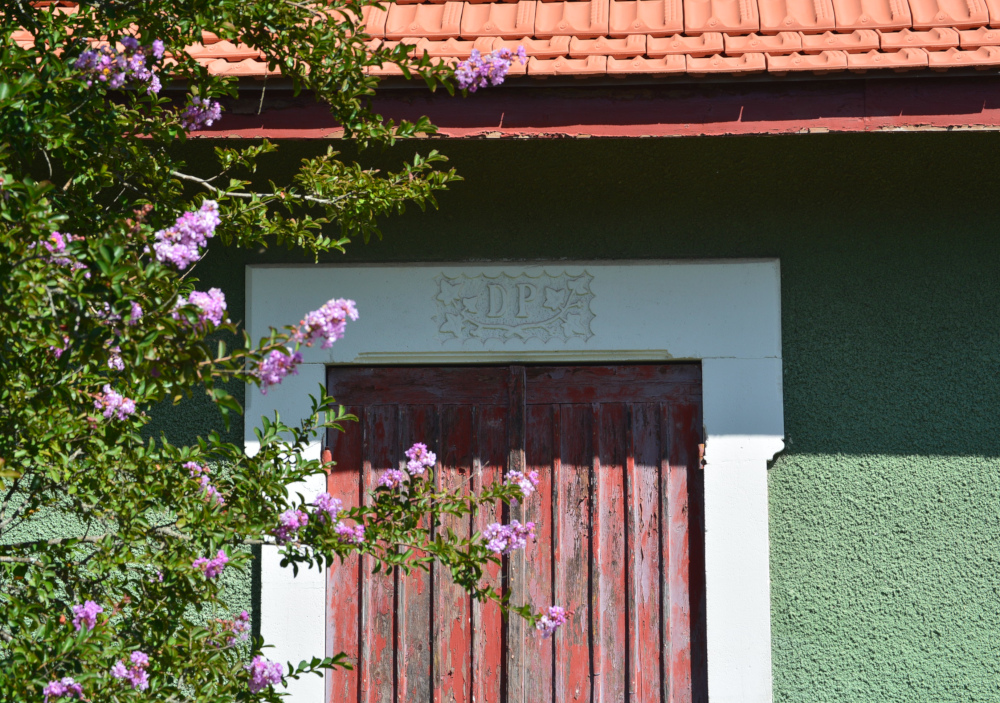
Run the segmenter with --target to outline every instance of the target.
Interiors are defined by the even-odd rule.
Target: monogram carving
[[[492,277],[484,275],[451,277],[441,274],[435,278],[438,284],[436,321],[441,339],[522,340],[536,338],[544,342],[554,339],[568,340],[575,339],[587,340],[592,337],[591,323],[595,316],[591,309],[593,276],[586,272],[578,275],[564,273],[554,275],[546,273],[537,276],[500,274]]]

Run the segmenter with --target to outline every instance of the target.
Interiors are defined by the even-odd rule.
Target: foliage
[[[250,567],[246,545],[277,543],[291,568],[322,568],[352,553],[370,553],[381,568],[421,569],[437,559],[475,596],[509,603],[483,582],[483,566],[525,543],[532,527],[496,525],[486,537],[427,531],[439,518],[530,495],[534,479],[517,474],[477,495],[434,488],[432,452],[420,447],[365,506],[342,510],[335,496],[322,495],[308,506],[288,488],[324,469],[302,453],[316,433],[352,420],[322,389],[312,401],[313,416],[295,428],[269,417],[257,431],[260,449],[252,458],[214,433],[187,447],[142,437],[150,406],[204,391],[224,415],[242,410],[225,386],[234,380],[267,388],[295,370],[303,345],[334,343],[357,314],[350,300],[334,300],[300,321],[253,343],[228,320],[221,290],[198,291],[193,273],[211,238],[236,247],[288,246],[317,254],[378,233],[378,219],[410,205],[434,205],[434,193],[458,177],[433,150],[387,174],[342,161],[334,150],[305,162],[291,181],[254,189],[251,182],[259,158],[277,148],[269,143],[215,150],[214,176],[192,175],[174,147],[220,116],[219,98],[238,96],[238,83],[211,75],[182,50],[206,32],[259,49],[293,86],[325,102],[348,136],[367,147],[434,131],[429,121],[391,123],[373,112],[368,102],[377,83],[365,67],[395,61],[433,87],[453,81],[451,69],[406,54],[407,47],[371,49],[359,27],[362,0],[314,3],[285,0],[168,0],[154,3],[102,0],[70,8],[17,0],[0,4],[0,328],[0,691],[9,701],[96,700],[227,701],[278,700],[282,681],[346,663],[342,656],[285,666],[267,661],[261,640],[245,643],[249,616],[230,612],[218,574]],[[29,527],[57,512],[77,526],[72,534],[41,538]],[[515,607],[548,634],[562,611],[540,615]],[[34,43],[23,49],[13,39],[24,30]]]

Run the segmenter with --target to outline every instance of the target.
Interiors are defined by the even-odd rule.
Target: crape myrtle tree
[[[558,606],[508,603],[489,578],[487,568],[531,540],[533,524],[495,524],[470,538],[432,527],[445,515],[465,515],[531,496],[538,477],[513,471],[475,495],[464,486],[436,488],[434,447],[414,445],[360,507],[345,509],[335,494],[304,501],[293,486],[325,468],[302,453],[317,434],[355,420],[319,388],[308,420],[291,428],[272,416],[257,429],[260,449],[252,458],[215,432],[182,447],[144,431],[151,406],[205,392],[226,418],[242,409],[225,389],[240,381],[263,393],[297,368],[303,346],[334,344],[360,314],[348,292],[260,340],[250,340],[229,320],[223,292],[199,289],[196,273],[210,239],[234,247],[288,246],[315,256],[378,233],[377,219],[412,204],[424,207],[457,176],[433,150],[385,173],[344,161],[333,151],[304,161],[291,181],[254,186],[257,159],[277,147],[267,143],[215,150],[210,176],[204,163],[192,174],[175,146],[224,115],[219,101],[237,96],[237,84],[209,73],[183,51],[206,32],[258,49],[292,86],[327,104],[349,138],[364,148],[435,131],[427,120],[393,123],[374,113],[368,103],[377,82],[365,69],[392,62],[430,86],[471,91],[500,82],[516,54],[476,55],[456,68],[407,54],[408,48],[370,47],[361,28],[362,0],[321,3],[272,0],[99,0],[78,4],[14,0],[0,4],[0,536],[0,697],[5,701],[277,701],[286,680],[349,664],[342,656],[288,664],[269,660],[265,642],[249,638],[248,614],[231,611],[220,573],[250,567],[247,545],[277,544],[288,568],[324,568],[352,554],[364,553],[381,569],[426,569],[435,559],[476,598],[496,600],[549,635],[567,616]],[[60,532],[38,530],[57,516]]]

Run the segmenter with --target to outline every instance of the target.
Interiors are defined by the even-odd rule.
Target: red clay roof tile
[[[753,34],[742,36],[725,35],[725,54],[732,56],[755,52],[766,52],[770,54],[789,54],[802,50],[802,39],[800,34],[796,32],[782,32],[772,36]]]
[[[609,27],[609,19],[608,15],[610,0],[593,0],[571,1],[537,2],[535,13],[535,37],[546,38],[559,35],[569,35],[581,38],[595,38],[608,35]]]
[[[703,58],[687,57],[687,64],[688,74],[697,75],[716,73],[734,73],[739,74],[744,73],[761,72],[766,70],[766,61],[764,53],[747,53],[737,57],[726,57],[719,55]]]
[[[818,54],[808,54],[794,53],[790,55],[767,55],[767,70],[772,73],[799,72],[803,71],[822,72],[837,70],[846,70],[848,53],[842,51],[825,51]]]
[[[522,0],[516,3],[494,2],[478,4],[466,2],[462,15],[461,30],[463,38],[474,39],[481,36],[514,39],[531,35],[534,31],[535,25],[536,0]]]
[[[879,29],[890,30],[901,29],[912,26],[911,14],[907,0],[833,0],[837,29],[842,32],[860,29]]]
[[[959,46],[959,31],[951,28],[935,28],[928,31],[914,31],[907,29],[896,32],[879,32],[881,48],[886,51],[893,51],[908,47],[915,48],[925,48],[939,51]]]
[[[604,55],[618,59],[623,59],[645,55],[646,50],[646,35],[633,35],[626,38],[613,38],[581,39],[576,37],[570,38],[569,51],[569,56],[573,58],[582,58],[593,55]]]
[[[684,20],[685,32],[692,35],[708,32],[722,32],[736,34],[759,32],[759,22],[757,0],[684,0]]]
[[[983,27],[973,30],[959,31],[960,41],[960,46],[963,50],[968,49],[974,49],[983,46],[993,46],[1000,45],[1000,31]]]
[[[620,37],[631,35],[649,35],[661,37],[675,34],[683,31],[683,14],[681,0],[610,0],[609,17],[609,36]]]
[[[711,32],[695,36],[686,36],[678,34],[671,37],[659,37],[647,36],[646,55],[654,58],[670,55],[687,55],[697,57],[701,57],[724,53],[724,43],[722,33]]]
[[[935,70],[943,70],[953,67],[966,67],[971,66],[984,69],[990,66],[1000,65],[1000,47],[992,46],[983,46],[978,49],[971,51],[965,51],[954,48],[941,52],[928,52],[929,67]]]
[[[841,50],[851,53],[857,53],[878,50],[880,46],[879,35],[873,30],[857,30],[847,33],[841,33],[827,32],[822,35],[808,35],[802,34],[803,53],[818,53],[829,50]]]
[[[686,61],[684,55],[670,55],[659,58],[651,58],[637,57],[629,59],[617,59],[613,57],[608,57],[608,73],[613,75],[640,74],[661,74],[684,73],[686,69]]]
[[[770,34],[781,32],[798,31],[810,33],[819,33],[834,29],[836,25],[832,0],[758,0],[761,33]]]
[[[741,74],[766,72],[777,77],[785,73],[849,71],[981,68],[1000,66],[1000,0],[465,0],[398,0],[362,8],[362,19],[372,47],[408,43],[415,57],[426,51],[433,60],[454,63],[468,58],[474,49],[483,53],[522,45],[530,58],[528,64],[513,63],[510,76],[588,76]],[[214,74],[245,77],[272,76],[259,50],[225,41],[210,32],[202,32],[202,42],[186,48],[189,54]],[[387,76],[403,75],[398,66],[371,67],[372,75]],[[19,46],[32,46],[31,33],[18,31],[11,36]]]
[[[897,52],[880,52],[875,50],[861,54],[847,54],[848,66],[852,71],[861,70],[891,68],[895,70],[903,70],[928,66],[928,53],[922,49],[904,48]]]

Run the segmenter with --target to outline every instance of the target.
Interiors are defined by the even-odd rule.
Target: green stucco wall
[[[417,211],[388,222],[384,241],[355,245],[332,261],[409,261],[578,258],[779,257],[781,261],[787,450],[774,463],[769,475],[775,701],[782,703],[1000,701],[1000,248],[996,166],[1000,152],[1000,135],[980,132],[606,141],[592,140],[435,142],[468,179],[440,198],[441,211],[425,215]],[[203,281],[226,288],[233,319],[242,317],[244,263],[297,260],[292,255],[275,251],[244,258],[216,251],[201,272]],[[159,426],[178,438],[215,424],[199,407],[162,415]],[[326,144],[289,143],[267,172],[275,175]],[[424,141],[395,150],[397,157],[429,144]],[[200,145],[190,152],[193,166],[199,161]]]

